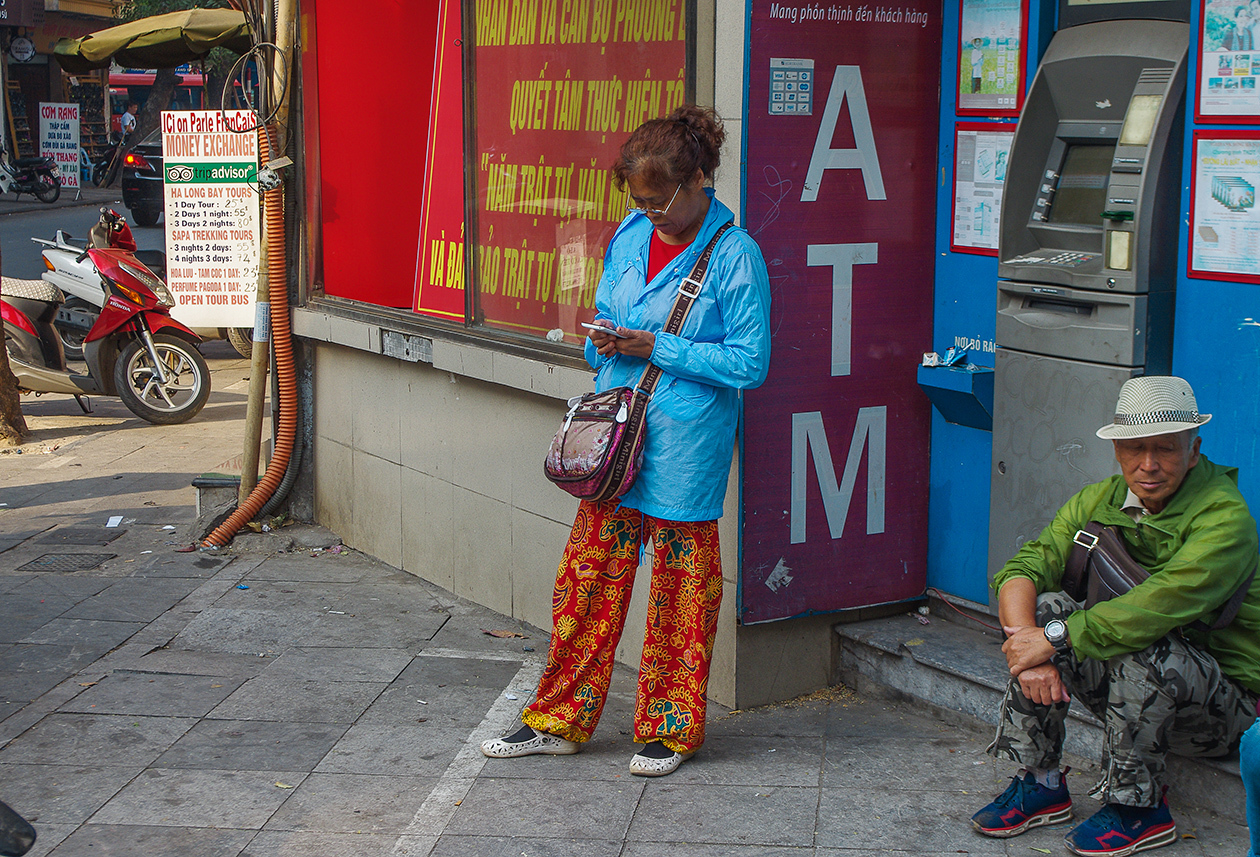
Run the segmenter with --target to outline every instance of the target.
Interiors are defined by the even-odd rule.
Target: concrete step
[[[839,680],[861,692],[907,697],[929,704],[945,719],[970,718],[995,728],[1008,675],[999,634],[974,624],[946,621],[933,614],[924,625],[914,613],[836,625],[839,647]],[[1169,755],[1170,800],[1215,812],[1245,826],[1245,798],[1236,755],[1225,759],[1194,759]],[[1081,706],[1073,704],[1070,709],[1065,751],[1097,763],[1100,759],[1104,733],[1100,722]]]

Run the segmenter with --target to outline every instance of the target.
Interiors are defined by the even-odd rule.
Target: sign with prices
[[[173,316],[192,327],[252,327],[261,256],[260,197],[257,185],[258,139],[255,115],[249,111],[163,111],[162,115],[164,206],[166,226],[167,284],[178,303]]]

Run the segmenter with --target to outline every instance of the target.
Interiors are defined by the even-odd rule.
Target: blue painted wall
[[[1193,123],[1198,76],[1198,1],[1192,7],[1190,58],[1187,77],[1186,118],[1174,336],[1173,372],[1190,380],[1202,409],[1213,414],[1213,420],[1202,431],[1204,453],[1214,460],[1240,468],[1239,485],[1254,510],[1260,510],[1260,285],[1187,278],[1189,197],[1192,166],[1192,132],[1197,128],[1260,128]],[[986,578],[991,434],[949,424],[934,413],[931,453],[928,586],[984,604],[989,598]],[[932,348],[943,352],[959,335],[991,342],[994,337],[996,258],[950,252],[954,123],[975,119],[955,115],[952,83],[957,75],[959,10],[957,0],[950,0],[945,9],[940,129],[936,283]],[[1057,3],[1052,0],[1031,0],[1030,13],[1028,83],[1052,34]],[[969,355],[972,362],[993,366],[993,353],[980,350]]]

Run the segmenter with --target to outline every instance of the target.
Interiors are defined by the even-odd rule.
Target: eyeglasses
[[[639,206],[634,204],[633,200],[628,200],[626,207],[627,211],[636,212],[641,212],[648,215],[664,216],[672,205],[681,189],[681,182],[670,199],[670,200],[663,209],[659,209],[643,206]]]

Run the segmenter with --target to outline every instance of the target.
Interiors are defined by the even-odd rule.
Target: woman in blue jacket
[[[662,331],[681,282],[720,227],[734,218],[709,188],[726,134],[714,111],[686,104],[667,117],[642,124],[623,146],[612,173],[619,189],[628,189],[630,211],[610,242],[596,298],[597,322],[611,331],[590,331],[585,348],[599,391],[636,384],[649,360],[664,370],[647,410],[647,437],[641,470],[632,488],[618,500],[601,503],[582,502],[560,566],[553,597],[553,631],[547,664],[535,700],[522,714],[523,727],[509,736],[484,742],[482,752],[493,757],[575,753],[590,736],[603,708],[642,545],[653,545],[646,635],[638,681],[634,728],[635,742],[646,745],[630,760],[631,773],[644,776],[668,775],[703,744],[708,674],[722,592],[717,520],[721,516],[740,409],[739,390],[760,386],[767,374],[770,350],[768,276],[759,248],[746,231],[733,227],[718,240],[699,296],[677,336]]]

